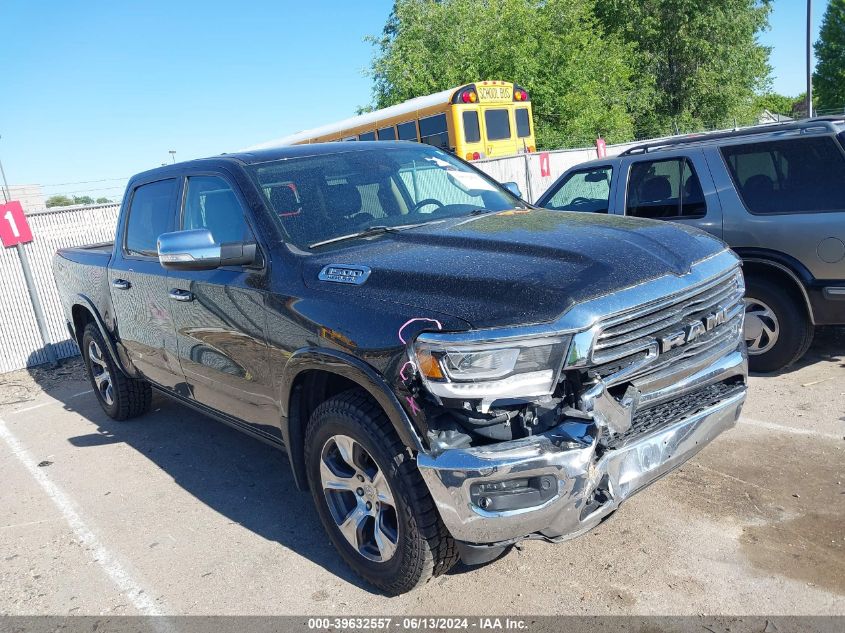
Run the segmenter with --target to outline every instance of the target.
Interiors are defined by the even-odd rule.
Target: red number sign
[[[13,201],[6,204],[0,205],[0,240],[5,248],[11,247],[17,244],[31,242],[33,238],[21,205],[19,201]]]
[[[550,161],[549,152],[541,152],[540,155],[540,161],[541,177],[547,177],[551,176]]]

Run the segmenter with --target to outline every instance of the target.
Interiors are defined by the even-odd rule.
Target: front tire
[[[121,371],[111,356],[99,330],[94,323],[90,323],[84,328],[81,351],[90,382],[98,401],[106,414],[114,420],[124,420],[147,413],[151,405],[152,393],[149,382],[130,378]]]
[[[320,519],[334,546],[346,563],[362,578],[390,595],[397,595],[408,591],[447,571],[458,559],[455,543],[443,524],[413,459],[409,455],[381,408],[363,390],[353,389],[324,402],[312,414],[305,437],[305,455],[309,486]]]
[[[749,366],[752,371],[766,373],[773,372],[787,368],[805,354],[812,342],[814,330],[804,307],[785,289],[772,281],[752,278],[747,280],[745,306],[745,319],[744,334],[749,354]]]

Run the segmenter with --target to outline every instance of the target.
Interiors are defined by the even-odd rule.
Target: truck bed
[[[113,250],[114,242],[104,242],[94,244],[72,247],[62,248],[57,251],[56,256],[64,259],[86,265],[103,266],[107,266],[111,258]]]

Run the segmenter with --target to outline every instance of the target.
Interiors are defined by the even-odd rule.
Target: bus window
[[[414,121],[408,121],[410,122],[401,123],[397,125],[398,138],[399,140],[414,141],[418,141],[416,122]]]
[[[464,111],[462,116],[465,142],[470,143],[478,142],[481,140],[478,113],[475,111]]]
[[[520,138],[528,137],[531,135],[529,114],[527,108],[517,108],[515,111],[516,124],[517,130],[517,137]]]
[[[374,141],[375,139],[375,132],[368,132],[359,135],[359,141]]]
[[[388,127],[382,128],[378,130],[378,140],[381,141],[396,140],[395,130],[392,126]]]
[[[489,141],[506,139],[510,139],[511,135],[509,114],[507,109],[489,109],[484,112],[485,116],[486,134]]]
[[[420,134],[420,138],[421,142],[448,150],[449,146],[447,127],[447,122],[445,114],[440,114],[424,118],[419,120]]]
[[[351,137],[346,137],[342,138],[342,141],[346,142],[353,141],[357,141],[357,138],[354,136],[349,136]]]

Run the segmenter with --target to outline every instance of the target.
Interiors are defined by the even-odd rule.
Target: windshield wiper
[[[310,244],[309,249],[316,248],[328,244],[335,243],[352,239],[368,237],[385,233],[398,232],[402,230],[414,228],[429,224],[443,222],[443,220],[432,221],[410,224],[392,226],[382,225],[377,225],[371,226],[364,230],[357,232],[336,237]]]

